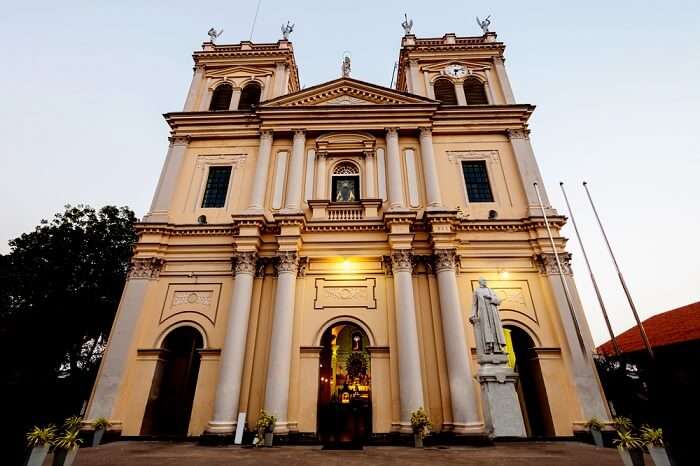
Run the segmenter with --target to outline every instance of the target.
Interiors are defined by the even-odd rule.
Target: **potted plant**
[[[644,444],[648,449],[653,461],[656,466],[670,466],[670,461],[663,442],[663,434],[661,428],[653,428],[645,424],[641,429],[641,437]]]
[[[94,420],[92,424],[94,429],[93,437],[92,446],[95,447],[99,446],[106,431],[110,425],[110,423],[105,417],[101,417]]]
[[[422,406],[415,411],[411,413],[411,425],[414,435],[414,448],[423,448],[423,438],[430,433],[431,423]]]
[[[275,416],[267,414],[264,410],[261,410],[256,423],[256,429],[257,433],[253,443],[257,446],[273,447],[273,432],[276,419]]]
[[[613,422],[616,426],[616,430],[621,431],[625,431],[630,432],[635,428],[630,418],[622,416],[618,416],[613,418]]]
[[[631,430],[618,430],[617,432],[618,438],[612,441],[616,446],[625,466],[644,466],[643,451],[642,452],[643,443],[641,439],[633,434]]]
[[[33,429],[26,434],[27,445],[31,448],[26,464],[28,466],[42,466],[47,454],[53,438],[54,440],[56,428],[52,425],[45,427],[34,426]]]
[[[73,463],[78,452],[79,446],[83,441],[79,438],[79,430],[65,430],[62,435],[55,437],[52,443],[54,453],[53,466],[71,466]]]
[[[591,434],[593,438],[594,444],[598,447],[604,447],[602,433],[603,423],[596,417],[592,417],[583,425],[588,429]]]

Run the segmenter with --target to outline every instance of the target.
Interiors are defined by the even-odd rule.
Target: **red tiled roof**
[[[643,321],[644,327],[652,347],[662,346],[695,340],[700,340],[700,302],[697,302],[653,316]],[[643,350],[644,346],[638,327],[634,326],[616,337],[621,352],[633,352]],[[614,354],[612,342],[608,341],[597,348],[599,353],[608,354]]]

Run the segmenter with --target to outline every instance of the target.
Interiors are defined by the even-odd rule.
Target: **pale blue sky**
[[[413,18],[418,37],[438,37],[449,31],[461,35],[479,35],[474,17],[492,14],[492,28],[506,44],[507,67],[518,102],[538,105],[531,122],[532,140],[553,204],[566,212],[558,186],[560,179],[568,183],[571,200],[617,331],[625,330],[633,322],[579,182],[588,180],[642,317],[700,300],[700,151],[698,121],[700,102],[700,4],[695,1],[480,2],[458,1],[295,1],[263,0],[253,42],[277,41],[281,24],[289,19],[297,25],[292,35],[302,85],[309,86],[338,77],[342,51],[352,52],[353,77],[388,86],[402,35],[403,12]],[[24,232],[68,203],[129,205],[140,217],[148,208],[166,150],[168,129],[160,114],[181,109],[191,78],[191,53],[200,47],[210,26],[226,29],[219,43],[247,40],[257,1],[101,1],[43,1],[5,3],[0,20],[0,55],[4,61],[0,82],[0,253],[9,251],[5,241]],[[577,280],[597,343],[606,339],[606,332],[573,231],[567,227]]]

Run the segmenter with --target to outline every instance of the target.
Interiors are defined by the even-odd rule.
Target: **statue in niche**
[[[354,202],[356,201],[354,181],[352,180],[337,180],[336,197],[335,202]]]
[[[474,326],[475,330],[477,355],[504,354],[506,343],[498,307],[501,303],[501,299],[487,286],[486,280],[483,277],[479,279],[479,286],[474,292],[472,314],[469,320]]]

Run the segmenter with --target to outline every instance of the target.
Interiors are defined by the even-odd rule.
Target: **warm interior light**
[[[502,270],[498,272],[498,274],[499,278],[504,280],[509,278],[510,275],[508,271]]]
[[[350,269],[352,265],[350,260],[347,258],[343,258],[341,263],[341,267],[346,270],[348,270]]]

